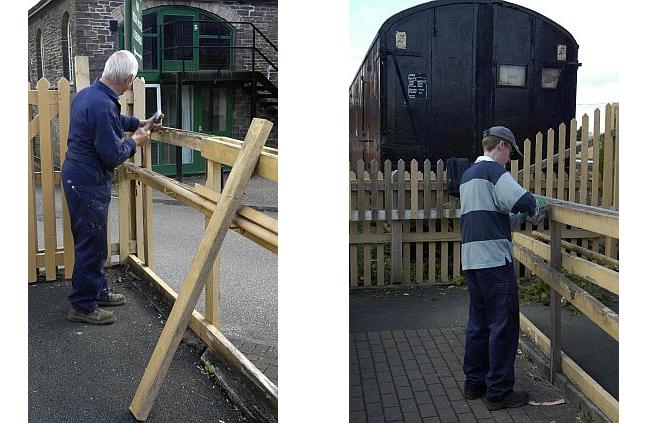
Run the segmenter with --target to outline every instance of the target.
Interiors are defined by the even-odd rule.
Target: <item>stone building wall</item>
[[[45,70],[44,76],[54,85],[64,74],[64,57],[62,37],[63,16],[66,11],[69,15],[72,28],[72,41],[73,55],[88,56],[90,78],[91,82],[100,77],[106,60],[118,47],[117,33],[110,31],[110,20],[123,21],[124,2],[119,0],[53,0],[31,15],[28,20],[29,42],[28,46],[29,62],[28,76],[31,86],[35,87],[37,80],[36,35],[39,28],[42,32],[45,53],[43,58]],[[187,6],[204,10],[230,22],[252,22],[273,43],[278,47],[278,32],[277,28],[278,12],[277,1],[261,0],[237,1],[233,0],[217,1],[145,0],[143,6],[146,9],[159,6]],[[250,94],[244,88],[236,88],[233,101],[233,137],[243,139],[250,123]],[[243,46],[250,46],[252,42],[252,33],[250,25],[234,24],[236,45]],[[250,50],[236,50],[236,70],[250,70],[251,66]],[[277,53],[257,34],[256,45],[277,66]],[[255,69],[269,76],[271,81],[277,84],[277,73],[258,56]],[[258,117],[266,117],[275,123],[268,145],[277,146],[277,119],[274,115],[265,115],[262,108],[258,106]]]

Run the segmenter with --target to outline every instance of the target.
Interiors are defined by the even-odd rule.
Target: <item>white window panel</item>
[[[499,65],[499,86],[505,86],[526,87],[526,66],[514,65]]]
[[[541,87],[547,89],[557,89],[560,77],[561,71],[560,69],[548,68],[542,68],[542,80]]]

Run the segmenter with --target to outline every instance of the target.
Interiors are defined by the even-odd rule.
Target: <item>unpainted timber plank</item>
[[[134,185],[126,176],[126,171],[124,168],[124,164],[132,162],[134,158],[129,158],[122,166],[118,167],[118,210],[120,254],[120,263],[124,263],[130,253],[129,244],[134,237],[132,221],[135,218],[131,200],[133,193]],[[129,109],[126,94],[119,97],[121,109],[124,114],[128,114]],[[85,58],[86,63],[87,65],[87,58]]]
[[[553,204],[549,204],[549,218],[565,224],[580,228],[599,234],[618,239],[619,235],[618,226],[618,215],[614,215],[583,210],[575,210]]]
[[[129,246],[129,242],[131,238],[131,213],[130,200],[131,182],[126,173],[126,169],[124,164],[117,169],[118,177],[118,214],[119,226],[120,262],[123,263],[130,253]]]
[[[549,166],[546,166],[545,170],[546,176],[545,174],[546,180],[545,195],[549,197],[556,197],[553,192],[553,187],[556,180],[556,176],[553,170],[553,165]],[[547,150],[546,154],[547,158],[547,163],[552,163],[554,155],[555,135],[554,131],[552,128],[547,131]]]
[[[75,56],[74,58],[75,78],[74,82],[76,86],[76,92],[78,92],[83,88],[90,85],[89,63],[88,56]]]
[[[582,115],[581,141],[582,147],[580,153],[580,193],[579,202],[582,204],[587,204],[588,194],[588,141],[589,119],[587,113]]]
[[[591,178],[592,182],[591,191],[591,205],[596,206],[601,205],[599,192],[600,188],[600,177],[601,179],[600,170],[600,111],[598,108],[594,110],[593,135],[593,157],[592,174]]]
[[[144,187],[142,183],[138,181],[135,184],[135,214],[137,253],[138,257],[147,262],[145,240],[145,232]],[[140,120],[146,119],[145,112],[145,86],[143,78],[136,78],[133,83],[132,89],[133,101],[133,110],[132,115]],[[136,153],[134,156],[134,163],[138,166],[142,166],[143,162],[143,151],[150,148],[150,144],[145,142],[144,146],[140,146],[136,147]]]
[[[569,134],[570,144],[569,151],[570,149],[569,164],[569,181],[568,188],[569,186],[568,199],[571,202],[575,202],[576,188],[576,147],[577,129],[576,127],[577,123],[575,118],[573,118],[570,123]]]
[[[402,283],[402,231],[403,225],[401,220],[393,220],[391,224],[391,284],[397,284]]]
[[[559,125],[558,142],[558,155],[557,192],[556,198],[562,200],[566,198],[565,193],[565,181],[566,175],[564,163],[565,163],[565,150],[566,130],[566,126],[563,122]]]
[[[364,214],[366,210],[371,210],[370,205],[370,200],[368,197],[364,188],[364,181],[371,178],[366,178],[367,174],[365,171],[365,165],[362,160],[358,160],[356,169],[357,177],[357,184],[360,184],[360,188],[357,192],[357,203],[358,201],[357,209]],[[362,277],[364,286],[371,286],[371,253],[369,245],[362,245],[362,265],[361,267],[363,272]],[[367,221],[363,221],[361,229],[363,234],[370,233],[370,223]]]
[[[220,199],[198,248],[174,305],[129,408],[136,419],[142,421],[146,420],[148,416],[171,363],[172,359],[190,319],[191,315],[209,271],[219,250],[229,228],[229,224],[235,214],[242,196],[257,163],[263,146],[273,126],[269,121],[255,118],[252,122],[240,153],[234,164]]]
[[[44,234],[44,244],[46,260],[45,267],[47,281],[51,281],[56,280],[56,274],[55,253],[57,249],[55,206],[53,175],[52,150],[51,117],[49,99],[50,98],[49,87],[49,81],[42,77],[37,84],[38,95],[40,145],[41,165],[42,178],[43,184],[42,191]]]
[[[221,310],[220,303],[221,299],[220,282],[220,266],[221,256],[220,251],[216,256],[213,264],[207,278],[205,293],[206,319],[218,329],[221,330]],[[206,164],[206,191],[210,191],[220,195],[221,189],[221,175],[222,168],[221,164],[208,160]],[[209,217],[205,216],[205,228],[209,223]]]
[[[61,169],[64,161],[67,150],[67,144],[70,122],[70,83],[64,78],[60,78],[58,85],[58,91],[60,100],[59,107],[59,114],[60,134],[59,143],[60,151]],[[60,171],[59,174],[59,181],[61,188],[62,221],[63,225],[63,247],[65,255],[64,264],[64,278],[69,280],[72,276],[74,263],[74,242],[71,230],[70,217],[64,190],[63,185],[60,180]]]
[[[28,140],[28,221],[28,283],[36,282],[38,274],[38,270],[36,262],[37,238],[37,234],[35,194],[34,167],[33,142],[33,138],[30,133]],[[28,119],[31,119],[32,106],[28,104]]]
[[[535,140],[535,167],[534,174],[535,178],[534,187],[534,192],[537,196],[542,194],[542,180],[544,177],[542,173],[542,159],[543,135],[539,132],[537,132]]]

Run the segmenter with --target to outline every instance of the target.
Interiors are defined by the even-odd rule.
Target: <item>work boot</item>
[[[486,388],[487,387],[483,386],[482,387],[470,389],[465,388],[464,393],[464,398],[468,400],[474,400],[480,398],[484,396],[486,392]]]
[[[107,297],[97,300],[97,305],[101,307],[110,307],[119,306],[125,304],[125,296],[121,294],[114,293],[109,291]]]
[[[529,394],[525,391],[511,391],[503,400],[494,402],[490,401],[486,399],[485,402],[486,406],[489,411],[494,411],[499,410],[505,408],[516,408],[521,407],[527,404],[529,399]]]
[[[98,325],[113,324],[116,320],[115,315],[110,311],[104,310],[100,308],[97,308],[91,312],[79,310],[72,306],[70,306],[67,317],[69,321],[86,323],[91,324]]]

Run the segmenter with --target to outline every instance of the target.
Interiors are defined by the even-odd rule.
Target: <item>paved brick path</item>
[[[356,333],[350,334],[350,385],[349,414],[351,423],[402,422],[536,422],[576,422],[577,411],[570,403],[554,406],[530,406],[493,412],[488,411],[481,399],[469,401],[464,399],[462,393],[464,378],[462,363],[464,351],[464,328],[450,328],[444,329],[401,330]],[[516,363],[516,390],[528,390],[532,400],[541,402],[565,398],[556,389],[542,378],[539,371],[519,354]]]
[[[278,384],[277,351],[277,346],[259,341],[243,338],[239,338],[235,336],[228,336],[229,341],[239,350],[261,371],[277,386]]]

